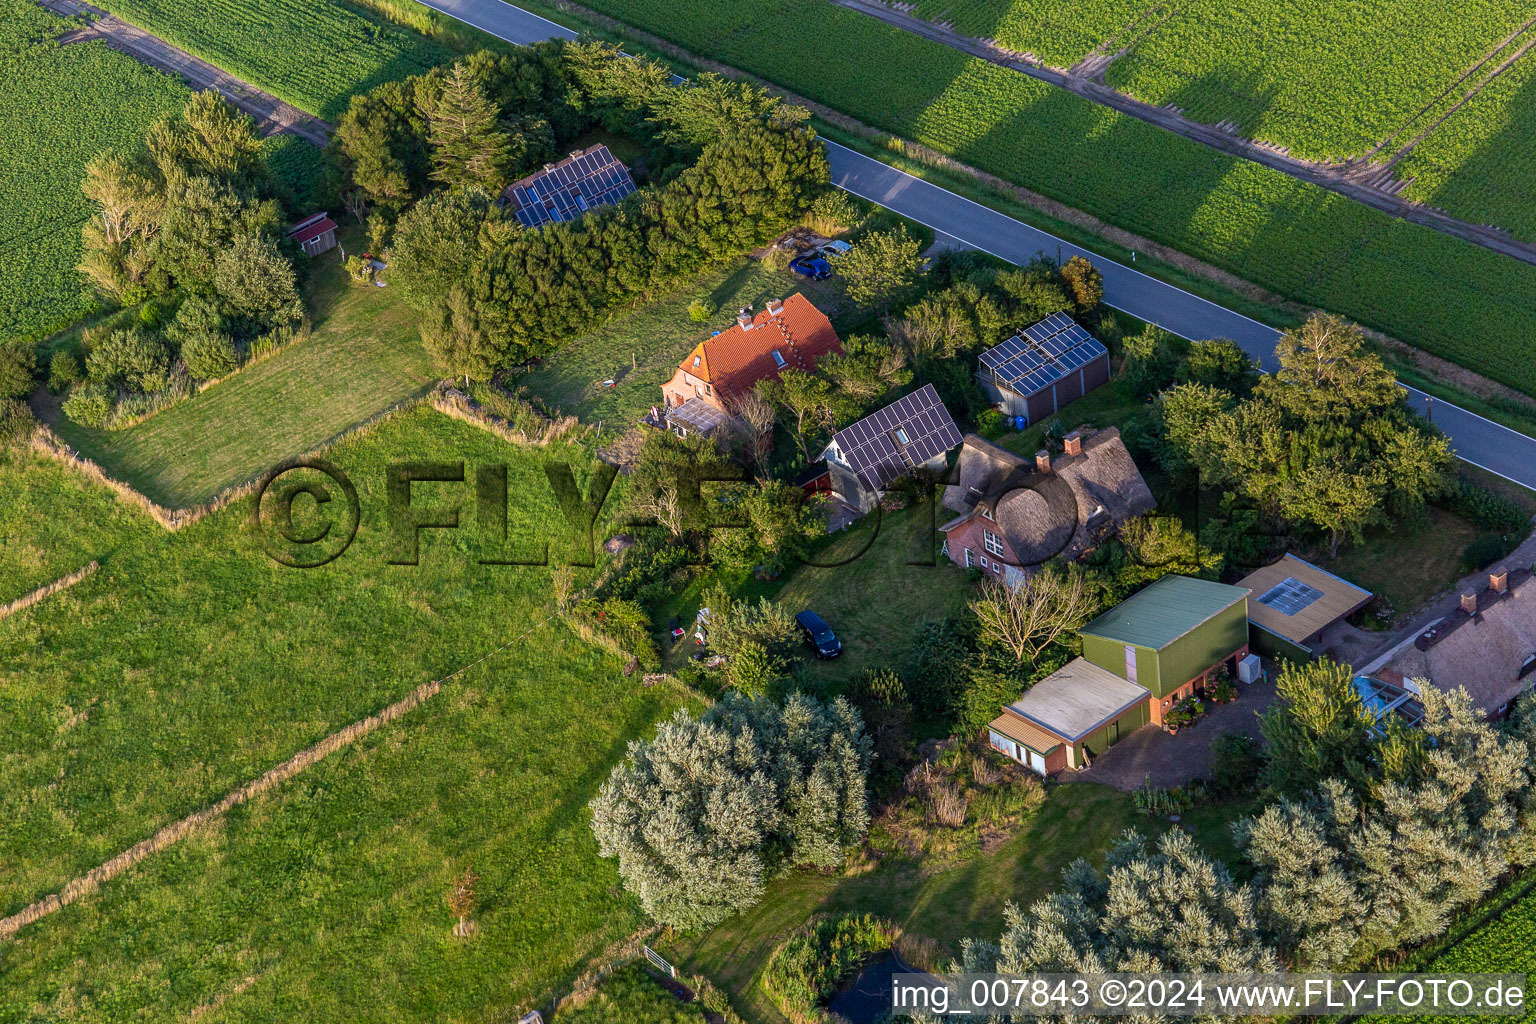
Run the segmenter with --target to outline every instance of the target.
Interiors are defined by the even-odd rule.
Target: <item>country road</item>
[[[1274,328],[1079,247],[841,145],[827,141],[833,184],[972,246],[1014,263],[1026,263],[1039,251],[1054,256],[1083,255],[1103,272],[1105,301],[1116,308],[1188,339],[1230,338],[1267,368],[1273,366],[1273,351],[1280,332]],[[1413,409],[1429,417],[1449,438],[1460,459],[1536,491],[1536,439],[1406,386]],[[426,6],[509,42],[528,44],[551,38],[576,38],[576,32],[499,0],[417,0]]]

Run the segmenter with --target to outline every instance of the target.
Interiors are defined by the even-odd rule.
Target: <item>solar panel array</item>
[[[839,431],[832,439],[845,461],[869,490],[882,490],[917,466],[960,444],[963,437],[934,387],[929,384]],[[906,435],[907,443],[903,445],[896,435],[898,429]]]
[[[1028,396],[1042,390],[1071,373],[1107,355],[1106,347],[1067,316],[1058,312],[1027,328],[1019,334],[982,354],[980,361],[997,379],[1019,394]]]
[[[613,157],[607,147],[600,145],[513,184],[508,189],[517,219],[526,227],[535,228],[547,223],[575,220],[592,207],[615,203],[637,190],[627,168]]]
[[[1289,616],[1295,615],[1322,597],[1323,593],[1293,577],[1287,577],[1264,594],[1258,598],[1259,602]]]

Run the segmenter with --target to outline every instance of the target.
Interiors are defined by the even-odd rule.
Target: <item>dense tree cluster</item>
[[[1366,352],[1359,329],[1330,316],[1318,315],[1284,335],[1277,349],[1279,367],[1254,385],[1251,397],[1243,398],[1221,386],[1201,382],[1182,384],[1164,393],[1160,402],[1171,467],[1194,467],[1204,484],[1229,488],[1265,512],[1325,534],[1333,554],[1346,537],[1358,538],[1365,527],[1415,513],[1445,486],[1451,458],[1445,439],[1408,409],[1404,394],[1378,356]],[[1200,365],[1214,374],[1213,360],[1202,359]]]
[[[871,753],[857,712],[841,697],[828,705],[797,693],[783,703],[730,695],[695,718],[682,709],[648,742],[632,741],[625,761],[616,767],[592,804],[593,828],[602,856],[616,857],[624,883],[654,920],[680,928],[702,929],[756,904],[767,881],[781,871],[801,864],[829,868],[841,863],[844,848],[860,840],[868,826],[866,781]]]
[[[824,153],[805,123],[806,114],[751,86],[706,75],[693,84],[673,85],[664,65],[623,56],[614,46],[595,43],[547,43],[509,55],[476,54],[449,67],[357,97],[338,128],[337,154],[358,209],[371,204],[396,222],[394,280],[424,316],[426,342],[446,372],[474,379],[543,353],[643,292],[767,240],[805,210],[829,178]],[[496,193],[592,126],[627,132],[648,146],[635,171],[653,186],[622,204],[594,209],[579,220],[525,231],[493,202]]]
[[[165,394],[189,390],[188,377],[208,380],[236,368],[242,351],[264,333],[291,331],[304,316],[297,275],[282,241],[284,221],[279,185],[265,162],[254,124],[211,92],[195,93],[181,114],[153,124],[140,151],[104,151],[87,165],[83,190],[98,212],[85,226],[82,273],[103,295],[124,306],[169,293],[180,303],[173,314],[148,306],[139,326],[111,332],[84,355],[82,378],[79,354],[65,350],[55,357],[49,383],[57,389],[74,387],[65,407],[68,414],[89,426],[103,426],[117,401],[128,397],[134,410],[148,409]]]

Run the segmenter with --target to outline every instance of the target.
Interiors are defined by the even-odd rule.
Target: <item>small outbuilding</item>
[[[613,156],[607,146],[599,144],[570,154],[567,158],[522,178],[506,187],[500,200],[524,227],[531,229],[547,224],[577,220],[593,207],[616,204],[637,190],[627,167]]]
[[[337,226],[326,211],[309,216],[290,229],[287,236],[295,241],[306,255],[313,257],[336,247],[337,243],[336,233]]]
[[[1310,660],[1315,652],[1314,647],[1323,631],[1368,603],[1374,594],[1288,553],[1278,561],[1251,573],[1236,584],[1253,592],[1248,607],[1250,625],[1256,628],[1251,635],[1254,648],[1268,657],[1304,661]]]
[[[981,355],[977,378],[983,393],[1010,418],[1022,418],[1026,425],[1040,422],[1110,379],[1110,360],[1107,348],[1064,313],[1055,313]]]
[[[1080,657],[1030,687],[1019,699],[1003,707],[1003,713],[988,725],[991,746],[1042,775],[1049,775],[1066,768],[1086,768],[1090,761],[1125,736],[1148,723],[1151,695],[1150,691]]]

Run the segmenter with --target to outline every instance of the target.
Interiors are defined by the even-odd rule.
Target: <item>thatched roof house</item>
[[[1086,435],[1076,431],[1066,437],[1064,453],[1053,460],[1042,450],[1032,463],[973,434],[964,438],[950,485],[945,488],[941,503],[959,514],[943,526],[947,554],[958,566],[979,566],[993,576],[1017,584],[1030,569],[1055,557],[1076,558],[1119,528],[1122,523],[1155,507],[1155,500],[1115,428],[1111,427]]]
[[[1362,673],[1398,685],[1417,680],[1420,687],[1428,683],[1443,691],[1464,688],[1480,708],[1493,717],[1503,716],[1518,697],[1536,687],[1536,578],[1529,570],[1498,567],[1488,573],[1486,584],[1464,590],[1457,609],[1371,665]]]

